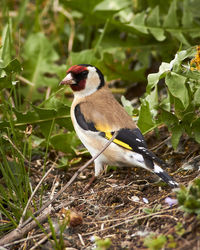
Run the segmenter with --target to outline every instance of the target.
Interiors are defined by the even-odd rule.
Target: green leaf
[[[179,120],[178,119],[175,115],[170,112],[160,108],[161,109],[161,113],[160,118],[161,116],[161,121],[165,123],[168,127],[175,126],[173,125],[178,124]]]
[[[167,16],[165,18],[163,26],[166,28],[168,28],[173,27],[171,28],[177,27],[179,26],[176,12],[177,6],[177,1],[175,0],[173,0],[170,6]]]
[[[196,48],[194,47],[192,47],[186,50],[179,51],[175,56],[174,58],[170,63],[171,67],[172,65],[173,70],[178,72],[181,68],[182,64],[185,59],[190,57],[195,56],[196,52]]]
[[[157,86],[155,86],[155,87],[151,92],[148,96],[147,94],[146,100],[148,101],[149,105],[151,111],[155,110],[158,104],[158,95]]]
[[[194,95],[194,104],[199,106],[200,104],[200,86],[196,91]]]
[[[182,103],[185,109],[189,104],[189,98],[188,91],[185,85],[186,79],[186,77],[179,75],[173,72],[166,74],[165,82],[168,87],[169,91],[170,91],[171,95],[179,99]]]
[[[32,124],[37,123],[39,122],[39,118],[38,114],[34,111],[28,111],[24,113],[23,113],[19,111],[15,108],[13,108],[13,111],[17,119],[16,121],[16,125],[19,126],[26,126],[28,124]]]
[[[8,74],[15,73],[19,73],[21,70],[21,66],[20,62],[16,59],[11,60],[5,67],[0,66],[0,69],[2,69]]]
[[[170,95],[167,95],[167,97],[162,99],[159,104],[160,108],[169,112],[171,107],[170,99]]]
[[[25,77],[29,80],[35,85],[31,86],[28,95],[27,93],[27,98],[30,99],[34,100],[41,96],[42,95],[35,91],[36,88],[40,86],[49,86],[54,87],[58,85],[58,81],[59,80],[54,77],[46,77],[44,73],[48,73],[52,74],[57,72],[58,68],[58,66],[54,64],[57,59],[59,58],[51,43],[49,41],[44,35],[43,33],[34,33],[36,34],[31,34],[26,41],[24,45],[24,60],[25,58],[24,66],[26,69],[25,73]]]
[[[8,22],[3,29],[2,35],[1,38],[1,44],[4,46],[0,47],[0,58],[3,62],[3,66],[5,67],[5,65],[9,64],[9,63],[11,60],[12,49],[11,44],[12,46],[11,31],[11,27],[10,20],[9,18]]]
[[[104,0],[100,2],[95,8],[95,10],[119,10],[123,8],[129,7],[130,5],[130,1],[128,0],[120,1],[122,0]]]
[[[81,0],[69,0],[67,1],[62,1],[65,6],[69,8],[69,7],[73,9],[73,10],[75,9],[80,11],[81,12],[88,14],[90,14],[99,3],[103,1],[104,0],[87,0],[87,4],[85,1]]]
[[[151,112],[149,107],[149,103],[145,100],[140,99],[142,103],[140,109],[138,122],[137,124],[140,129],[142,133],[144,133],[148,132],[148,131],[153,129],[155,126],[155,124],[153,120]]]
[[[129,115],[132,116],[133,111],[134,109],[130,101],[128,100],[123,96],[121,96],[121,100],[122,104]]]
[[[180,140],[180,138],[183,132],[183,130],[182,126],[177,124],[178,125],[176,125],[172,128],[170,129],[172,133],[171,142],[174,149],[176,149]]]
[[[182,23],[183,27],[191,27],[193,24],[193,19],[194,21],[192,13],[190,9],[190,5],[189,0],[184,0],[183,3],[183,8]]]
[[[184,29],[178,28],[180,29],[175,29],[179,27],[179,23],[177,15],[177,2],[178,1],[174,0],[173,1],[170,6],[168,13],[164,21],[163,27],[167,29],[173,37],[174,37],[182,43],[188,46],[190,45],[185,36],[182,34],[183,30]]]
[[[0,77],[0,90],[4,89],[5,88],[11,88],[12,86],[12,82],[10,78],[11,77],[4,76],[2,77]]]
[[[150,93],[151,89],[157,84],[159,80],[165,76],[165,72],[166,73],[171,70],[171,65],[168,63],[162,62],[162,63],[159,68],[159,72],[157,73],[153,73],[148,75],[148,82],[147,89],[147,93]]]
[[[172,36],[173,36],[182,44],[187,45],[187,47],[191,46],[191,45],[186,38],[185,34],[184,36],[181,30],[176,30],[178,31],[172,31],[170,32]]]
[[[160,22],[159,17],[160,19],[159,12],[159,6],[156,6],[151,12],[147,19],[147,23],[149,27],[149,29],[152,34],[158,41],[162,41],[165,40],[164,30],[162,28],[158,28],[160,27]]]
[[[73,148],[76,148],[80,143],[80,142],[77,138],[75,132],[72,132],[64,134],[59,134],[55,135],[50,138],[50,142],[56,150],[61,151],[65,153],[74,153]]]
[[[200,143],[200,118],[199,118],[195,120],[192,125],[192,128],[194,135],[195,140],[199,143]]]
[[[144,243],[144,245],[148,247],[149,250],[159,250],[163,249],[166,242],[167,242],[167,238],[163,235],[160,235],[156,237],[154,234],[150,234],[149,236],[145,238]]]
[[[72,125],[70,116],[69,111],[69,107],[62,107],[57,110],[55,109],[51,109],[39,108],[35,106],[34,107],[34,108],[39,117],[38,124],[39,124],[42,131],[42,132],[46,138],[48,137],[49,133],[52,123],[53,119],[55,119],[55,122],[61,125],[61,126],[65,126],[67,129],[72,130]]]
[[[97,64],[98,60],[95,55],[95,51],[94,49],[90,49],[88,50],[84,50],[80,52],[72,52],[70,53],[69,62],[70,60],[72,65],[79,64],[86,64],[84,63],[95,65]]]
[[[109,53],[107,52],[103,53],[103,57],[102,60],[99,60],[97,65],[102,71],[106,77],[108,81],[110,80],[119,79],[131,82],[143,81],[146,79],[144,78],[145,68],[143,67],[134,70],[130,70],[130,60],[124,61],[123,60],[124,52],[121,56],[119,49],[115,49],[112,52],[110,48]]]
[[[19,73],[21,70],[21,66],[18,60],[16,59],[15,59],[11,61],[5,66],[0,66],[0,71],[5,72],[2,75],[4,76],[0,76],[0,90],[2,90],[4,88],[11,88],[12,86],[12,75],[16,73]]]
[[[136,14],[133,20],[129,25],[129,26],[133,26],[134,28],[140,32],[145,33],[143,34],[148,34],[148,30],[145,24],[146,14],[144,10],[143,12]]]

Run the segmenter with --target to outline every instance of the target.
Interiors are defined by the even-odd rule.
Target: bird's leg
[[[92,176],[89,181],[87,185],[85,186],[84,191],[86,191],[90,188],[92,184],[97,178],[97,176],[98,176],[102,173],[103,169],[103,165],[101,161],[98,160],[98,158],[94,161],[95,165],[95,175]]]
[[[88,183],[86,185],[84,189],[84,193],[85,191],[89,191],[88,190],[91,186],[94,181],[96,180],[96,176],[94,174],[90,179]]]

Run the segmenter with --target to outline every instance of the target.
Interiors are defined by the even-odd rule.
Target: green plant
[[[176,196],[177,194],[178,203],[180,207],[180,209],[187,213],[190,213],[199,215],[200,213],[200,179],[198,178],[199,179],[195,179],[188,187],[182,186],[180,188],[177,192]]]
[[[185,233],[185,230],[182,223],[178,222],[175,228],[176,230],[176,235],[177,233],[180,237],[181,236]]]
[[[160,211],[162,206],[160,205],[162,204],[156,204],[156,206],[155,204],[153,208],[143,208],[143,211],[147,214],[152,214],[157,212]]]
[[[163,248],[167,241],[167,238],[163,235],[155,236],[154,234],[150,234],[149,236],[145,238],[144,243],[144,245],[148,247],[148,249],[153,250],[159,250]]]
[[[192,137],[198,142],[200,142],[199,128],[200,120],[199,111],[200,101],[199,97],[200,89],[200,72],[196,69],[191,71],[190,61],[198,51],[193,47],[186,50],[180,51],[176,54],[175,58],[169,63],[162,63],[158,73],[150,74],[148,77],[147,91],[144,100],[143,98],[139,116],[138,124],[142,131],[146,132],[156,127],[160,124],[165,123],[172,134],[172,144],[174,148],[176,148],[181,136],[185,132],[191,137]],[[159,80],[165,79],[165,94],[159,94]]]
[[[167,245],[167,247],[173,249],[177,247],[177,243],[173,236],[174,235],[168,234],[170,235],[167,235],[168,240]]]
[[[103,239],[100,238],[96,236],[94,236],[94,239],[96,247],[95,250],[106,250],[110,248],[112,244],[111,240],[109,238]]]
[[[62,221],[57,224],[58,225],[54,225],[50,217],[49,216],[48,221],[52,235],[53,240],[52,243],[53,249],[57,250],[61,250],[65,248],[64,240],[63,233],[64,235],[64,231],[66,228],[68,224],[69,226],[69,217],[67,217]]]

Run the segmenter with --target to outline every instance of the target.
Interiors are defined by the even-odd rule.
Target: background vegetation
[[[100,68],[108,82],[114,86],[116,92],[123,94],[129,99],[134,99],[136,86],[139,90],[141,107],[133,106],[123,97],[122,102],[129,113],[135,117],[142,132],[145,133],[165,123],[172,134],[172,145],[176,150],[181,134],[186,133],[200,144],[200,116],[199,112],[200,100],[200,52],[197,48],[200,36],[199,0],[103,0],[41,0],[31,1],[3,0],[0,13],[0,161],[1,180],[0,185],[0,208],[1,218],[0,231],[3,233],[17,226],[28,199],[32,191],[31,176],[32,162],[36,159],[42,159],[43,174],[50,160],[55,161],[58,168],[68,167],[80,161],[83,153],[78,147],[80,143],[73,130],[70,118],[71,91],[60,89],[58,85],[70,65],[81,63],[92,64]],[[40,191],[40,201],[32,200],[35,207],[42,204],[43,194],[48,187],[43,185]],[[65,153],[58,157],[57,151]],[[148,86],[144,94],[144,86]]]

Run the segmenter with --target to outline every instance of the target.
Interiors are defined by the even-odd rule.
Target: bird
[[[74,65],[69,68],[65,77],[60,83],[60,85],[69,85],[73,91],[74,97],[71,107],[70,113],[72,122],[77,135],[92,157],[94,157],[112,137],[117,130],[117,136],[99,157],[94,160],[95,177],[98,177],[103,171],[105,165],[118,166],[140,167],[149,171],[155,174],[171,187],[174,188],[178,187],[178,183],[165,171],[161,168],[166,166],[166,163],[148,149],[144,138],[140,130],[135,123],[132,118],[115,98],[105,83],[104,76],[98,68],[89,64],[77,64],[79,65]]]

